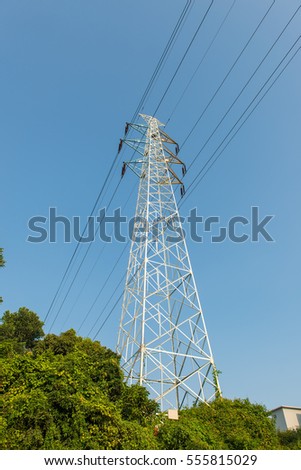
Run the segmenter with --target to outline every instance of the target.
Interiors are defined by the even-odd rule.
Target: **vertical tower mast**
[[[117,351],[121,356],[121,364],[128,384],[139,383],[147,388],[151,397],[159,402],[162,411],[168,408],[181,408],[200,401],[206,402],[220,394],[220,387],[193,273],[181,224],[173,189],[173,184],[179,184],[183,195],[184,187],[172,166],[177,164],[185,175],[185,166],[177,156],[179,146],[161,129],[163,125],[155,117],[140,115],[148,125],[136,124],[126,124],[126,137],[120,141],[120,150],[123,142],[136,150],[141,157],[123,164],[122,176],[127,166],[132,169],[140,179],[133,234],[126,280],[118,338]],[[143,135],[140,139],[128,139],[127,134],[129,127]],[[175,153],[170,150],[169,144],[176,147]]]

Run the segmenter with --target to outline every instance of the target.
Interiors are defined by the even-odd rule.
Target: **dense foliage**
[[[118,357],[113,351],[90,339],[78,337],[73,329],[58,335],[51,334],[44,335],[43,324],[35,313],[22,307],[17,313],[5,312],[0,327],[0,363],[2,379],[2,415],[0,423],[0,443],[2,449],[213,449],[300,449],[300,431],[277,434],[274,422],[267,416],[267,411],[263,406],[251,403],[247,400],[229,400],[218,397],[210,406],[203,404],[181,411],[178,421],[169,421],[164,413],[158,413],[157,404],[149,398],[145,389],[137,385],[130,387],[124,383]]]
[[[289,430],[282,432],[279,433],[279,438],[280,444],[283,449],[300,450],[301,450],[301,428],[294,430]]]
[[[44,336],[43,328],[43,322],[41,322],[36,314],[24,307],[22,307],[16,312],[12,313],[7,311],[3,314],[2,323],[0,326],[0,337],[1,345],[8,343],[15,346],[18,350],[23,349],[28,349],[33,348],[37,340]]]
[[[161,448],[194,450],[192,449],[206,449],[210,450],[223,449],[239,450],[252,449],[276,449],[279,444],[274,422],[268,416],[267,410],[263,406],[256,404],[252,404],[247,400],[230,400],[222,398],[218,398],[209,406],[204,403],[194,407],[181,411],[180,421],[165,421],[158,435]]]
[[[0,248],[0,267],[3,267],[5,263],[4,261],[3,254],[3,248]]]
[[[58,336],[51,334],[38,341],[43,334],[38,318],[35,314],[28,316],[32,328],[27,327],[22,321],[24,309],[12,314],[5,312],[2,320],[1,331],[1,341],[6,347],[2,348],[3,402],[3,416],[1,442],[1,449],[124,449],[155,448],[155,439],[151,428],[145,426],[145,420],[157,411],[157,404],[147,398],[147,391],[141,387],[127,387],[123,382],[123,377],[119,364],[119,359],[115,353],[96,342],[76,336],[75,331],[70,330]],[[16,334],[16,342],[12,348],[6,346],[12,342],[12,329]]]
[[[3,255],[3,248],[0,248],[0,267],[4,267],[5,265],[5,261]],[[3,299],[2,301],[2,297],[0,297],[0,303],[2,303]]]

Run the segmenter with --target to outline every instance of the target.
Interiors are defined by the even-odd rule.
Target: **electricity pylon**
[[[184,195],[184,186],[172,165],[181,167],[184,176],[186,167],[178,157],[179,146],[161,129],[163,124],[153,117],[140,114],[146,124],[126,123],[125,138],[120,140],[119,151],[124,143],[136,150],[139,155],[138,159],[123,163],[122,177],[127,167],[131,168],[140,179],[134,226],[123,300],[117,347],[117,352],[121,357],[121,364],[128,384],[139,384],[146,387],[152,398],[159,402],[162,411],[172,408],[180,409],[200,401],[207,402],[221,394],[216,370],[188,252],[172,185],[180,184],[181,194]],[[130,128],[141,134],[140,139],[131,139],[126,136]],[[175,147],[174,153],[169,149],[170,144]]]

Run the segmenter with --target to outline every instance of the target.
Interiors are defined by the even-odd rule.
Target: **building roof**
[[[280,406],[278,407],[271,410],[270,409],[270,413],[274,412],[281,409],[288,409],[297,410],[301,410],[301,407],[287,406]]]

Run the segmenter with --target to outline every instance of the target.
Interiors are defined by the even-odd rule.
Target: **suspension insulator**
[[[123,141],[121,138],[119,143],[118,150],[118,154],[119,154],[122,148],[123,142]]]
[[[129,123],[126,123],[125,130],[125,135],[127,135],[129,128]]]
[[[182,166],[182,174],[184,177],[187,171],[186,166],[184,163]]]
[[[126,164],[124,161],[122,168],[121,177],[123,177],[126,171]]]
[[[181,197],[182,199],[185,194],[185,188],[183,184],[180,189]]]
[[[175,151],[176,155],[178,155],[180,148],[179,150],[179,146],[180,145],[176,144]]]

